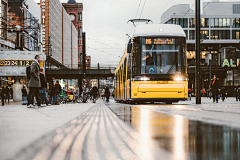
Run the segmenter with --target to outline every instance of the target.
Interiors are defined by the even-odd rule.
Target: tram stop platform
[[[6,105],[0,107],[0,143],[5,145],[0,145],[0,159],[9,160],[26,160],[30,159],[39,160],[45,160],[49,159],[56,160],[67,159],[71,160],[80,159],[160,159],[168,159],[168,154],[165,150],[160,150],[156,143],[150,139],[142,139],[139,133],[121,120],[105,105],[103,100],[99,99],[97,103],[87,102],[89,103],[71,104],[66,104],[56,105],[38,108],[28,108],[22,105]]]

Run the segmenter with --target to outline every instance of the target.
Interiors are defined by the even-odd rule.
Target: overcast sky
[[[164,12],[172,6],[178,4],[189,4],[192,9],[196,8],[194,7],[195,0],[76,0],[77,3],[83,3],[83,24],[84,30],[87,34],[87,55],[91,55],[91,67],[97,66],[97,63],[100,63],[100,66],[111,66],[115,67],[118,63],[124,52],[126,48],[126,44],[128,40],[127,34],[131,35],[134,30],[132,23],[127,23],[129,19],[140,18],[144,18],[151,19],[155,23],[160,23],[160,18]],[[201,2],[208,2],[213,0],[201,0]],[[59,0],[63,3],[65,3],[69,0]],[[41,0],[36,0],[34,1],[38,2]],[[237,0],[229,0],[232,1],[239,1]]]

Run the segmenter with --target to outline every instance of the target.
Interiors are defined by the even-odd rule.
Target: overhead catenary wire
[[[145,0],[143,6],[141,13],[139,17],[139,20],[141,18],[142,14],[143,11],[145,6],[146,0]]]
[[[122,50],[119,48],[117,48],[109,45],[101,42],[99,41],[98,41],[88,38],[88,40],[91,40],[95,42],[106,46],[111,47],[111,49],[113,49]]]
[[[100,53],[104,53],[112,56],[120,57],[117,55],[116,55],[103,51],[96,48],[88,47],[90,49],[96,50],[102,52]]]
[[[187,12],[186,12],[182,18],[183,18],[188,14],[190,10],[192,10],[195,4],[193,4],[192,7],[189,8]],[[200,12],[211,3],[215,0],[213,0],[211,1],[206,4],[205,3],[205,7],[204,5],[203,7],[200,11]],[[195,16],[194,14],[193,16]]]

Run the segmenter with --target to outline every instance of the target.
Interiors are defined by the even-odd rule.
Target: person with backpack
[[[59,95],[62,90],[61,87],[61,85],[60,85],[58,80],[57,80],[55,85],[54,86],[54,91],[55,95],[54,100],[54,104],[59,105]]]
[[[37,108],[41,106],[41,103],[39,91],[41,86],[40,75],[40,68],[39,63],[41,59],[39,55],[37,55],[33,58],[35,58],[32,63],[30,67],[30,73],[29,70],[29,66],[27,69],[27,77],[31,77],[29,79],[29,91],[30,89],[28,96],[28,102],[27,107],[29,108],[33,106],[34,96],[36,96],[37,104],[38,105],[34,107]]]

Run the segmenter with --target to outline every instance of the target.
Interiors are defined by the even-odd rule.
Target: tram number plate
[[[157,81],[158,84],[166,83],[170,83],[167,81]]]

